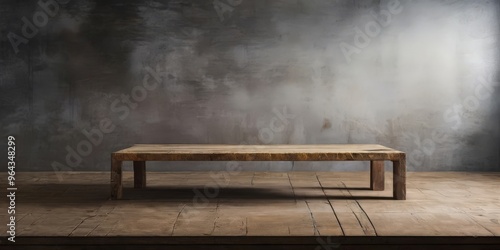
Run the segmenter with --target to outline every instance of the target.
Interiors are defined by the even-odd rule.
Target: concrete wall
[[[18,170],[108,170],[110,153],[136,143],[320,144],[327,143],[379,143],[408,152],[409,171],[461,170],[499,171],[499,23],[500,3],[495,1],[380,1],[286,0],[276,1],[232,0],[200,1],[188,0],[166,1],[60,1],[57,5],[53,0],[23,1],[6,0],[0,3],[1,44],[0,101],[2,139],[11,134],[16,137]],[[257,162],[241,164],[248,170],[366,170],[367,163],[324,163]],[[173,170],[222,170],[225,163],[151,163],[152,170],[167,165]],[[2,152],[6,152],[6,144],[1,142]]]

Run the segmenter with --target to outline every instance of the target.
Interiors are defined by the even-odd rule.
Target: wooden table
[[[310,145],[236,145],[214,144],[138,144],[131,147],[112,153],[111,158],[111,199],[122,199],[122,161],[133,161],[134,169],[134,188],[146,188],[145,161],[152,161],[370,161],[370,186],[372,190],[384,190],[384,160],[393,161],[393,195],[395,199],[406,200],[406,157],[404,152],[374,144],[332,144]]]

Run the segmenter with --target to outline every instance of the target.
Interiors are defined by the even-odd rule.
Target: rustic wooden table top
[[[398,160],[404,158],[405,153],[397,150],[380,145],[374,144],[338,144],[294,145],[240,145],[218,144],[137,144],[133,146],[113,153],[113,159],[118,160],[149,161],[169,160],[173,161],[177,160],[182,161],[288,161],[327,161],[350,160]]]

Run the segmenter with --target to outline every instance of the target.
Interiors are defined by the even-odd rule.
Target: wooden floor
[[[59,173],[59,179],[53,172],[39,173],[18,172],[16,176],[17,184],[16,200],[17,236],[51,236],[68,237],[113,236],[316,236],[319,244],[326,239],[318,237],[356,236],[500,236],[500,173],[428,172],[408,173],[407,184],[407,200],[392,200],[391,172],[386,172],[386,191],[369,191],[369,172],[244,172],[236,173],[212,172],[186,172],[164,173],[149,172],[147,178],[148,187],[144,189],[133,189],[133,177],[131,172],[124,172],[124,200],[110,200],[109,172],[71,172]],[[7,224],[7,212],[0,214],[1,224]],[[0,207],[6,211],[7,206],[6,199],[1,199]],[[2,180],[1,190],[5,196],[6,185]],[[2,242],[7,235],[5,230],[1,230]],[[7,179],[3,173],[0,178]]]

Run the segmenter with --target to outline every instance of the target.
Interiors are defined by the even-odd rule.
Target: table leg
[[[145,188],[146,186],[146,169],[145,171],[146,166],[145,161],[135,161],[133,162],[134,170],[134,188]]]
[[[112,157],[111,162],[111,199],[121,199],[122,197],[122,161],[117,160]]]
[[[372,160],[374,161],[370,161],[370,189],[378,191],[384,190],[385,186],[385,182],[384,175],[385,174],[384,169],[384,161],[382,160]]]
[[[395,199],[400,200],[406,200],[406,160],[404,156],[403,158],[396,161],[393,161],[393,195]]]

